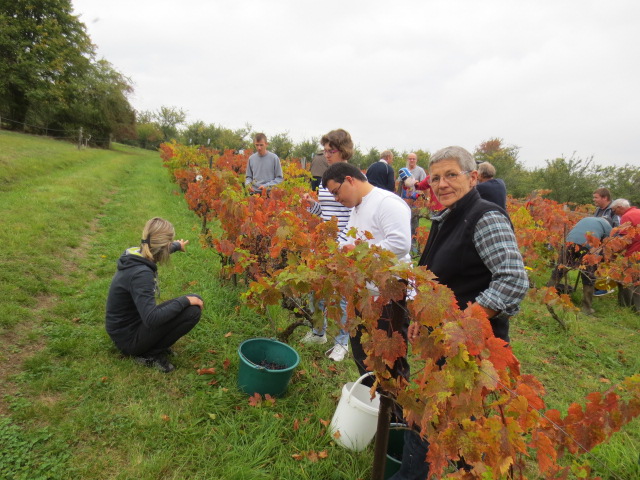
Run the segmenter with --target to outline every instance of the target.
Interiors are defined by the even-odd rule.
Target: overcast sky
[[[346,128],[360,149],[434,150],[454,144],[471,150],[492,137],[502,138],[506,145],[520,146],[520,158],[528,168],[545,165],[545,160],[561,157],[593,158],[598,165],[640,165],[640,0],[385,0],[263,0],[71,0],[75,11],[85,25],[98,53],[132,81],[135,91],[130,100],[136,110],[157,110],[162,105],[184,109],[188,124],[201,120],[234,129],[249,125],[269,136],[286,131],[295,142],[321,135],[334,128]]]

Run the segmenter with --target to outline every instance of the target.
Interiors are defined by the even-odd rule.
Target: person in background
[[[372,185],[357,167],[344,162],[339,162],[330,166],[323,176],[322,182],[339,203],[353,209],[346,227],[347,232],[354,227],[358,232],[356,238],[348,237],[340,241],[345,250],[354,250],[356,239],[362,240],[393,252],[400,262],[410,262],[410,208],[400,197],[393,193]],[[385,331],[389,337],[394,331],[400,333],[404,340],[407,341],[408,319],[405,300],[391,302],[384,306],[377,328]],[[361,343],[364,328],[361,324],[357,329],[355,335],[350,338],[354,360],[361,376],[367,371],[364,362],[366,355]],[[396,378],[400,375],[409,378],[409,365],[406,356],[397,360],[390,372]],[[362,382],[366,385],[373,386],[373,379],[369,376]],[[372,235],[364,235],[367,231]]]
[[[478,182],[476,188],[480,195],[480,197],[496,204],[505,210],[506,210],[506,187],[504,181],[499,178],[495,178],[496,170],[492,164],[488,162],[483,162],[478,165]]]
[[[547,285],[559,289],[566,267],[560,267],[561,264],[566,265],[570,268],[576,268],[580,266],[582,258],[591,251],[591,247],[588,243],[586,236],[588,234],[601,240],[609,236],[612,228],[608,221],[601,217],[585,217],[576,223],[576,225],[571,229],[566,238],[566,243],[563,247],[565,254],[561,254],[560,258],[557,265],[554,269],[550,280]],[[592,315],[596,312],[592,307],[593,298],[595,294],[595,272],[598,265],[589,265],[584,268],[579,270],[583,285],[582,312],[588,315]],[[565,292],[569,289],[564,287]]]
[[[620,225],[624,225],[628,223],[634,227],[640,226],[640,210],[636,207],[631,206],[628,200],[624,199],[616,199],[611,204],[611,208],[614,214],[620,217]],[[622,284],[618,284],[618,302],[620,306],[631,307],[636,313],[640,313],[640,285],[623,286]],[[640,250],[640,234],[634,237],[629,245],[626,246],[625,256],[630,257],[635,254],[637,261]]]
[[[374,186],[393,192],[395,191],[395,173],[391,165],[394,157],[392,151],[386,150],[381,153],[381,159],[377,162],[373,163],[367,170],[366,175],[368,182]]]
[[[478,174],[473,156],[462,147],[452,146],[441,149],[432,155],[429,166],[432,189],[445,209],[432,217],[432,226],[428,241],[419,262],[419,266],[425,266],[435,274],[440,282],[452,290],[460,308],[465,309],[470,304],[477,304],[486,312],[495,336],[509,342],[509,319],[519,311],[519,306],[529,287],[529,282],[511,223],[506,212],[496,204],[482,199],[475,188]],[[399,470],[389,480],[425,480],[429,473],[429,465],[425,460],[430,444],[409,428],[405,433],[402,463]],[[409,340],[414,339],[423,332],[419,323],[412,323],[408,332]]]
[[[599,188],[593,192],[593,201],[596,207],[596,210],[594,214],[595,217],[603,217],[614,227],[618,227],[620,219],[612,210],[611,205],[611,196],[610,191],[606,188]]]
[[[349,219],[352,209],[339,203],[324,185],[321,178],[318,193],[318,201],[314,201],[310,194],[303,194],[302,201],[306,203],[310,212],[321,217],[326,222],[336,217],[338,226],[338,232],[341,233],[345,228]],[[349,133],[342,129],[336,129],[326,134],[320,139],[323,146],[323,156],[329,166],[339,162],[346,162],[353,156],[353,142]],[[334,346],[325,353],[328,357],[337,362],[342,361],[348,353],[349,343],[349,333],[341,328],[334,340]],[[305,343],[323,344],[327,342],[326,332],[327,320],[325,315],[322,328],[313,328],[300,340]],[[343,298],[341,305],[343,314],[342,323],[346,323],[346,302]],[[324,310],[324,304],[320,303],[318,307]]]
[[[279,157],[275,154],[267,150],[268,144],[266,134],[259,133],[254,136],[254,145],[257,151],[249,157],[246,170],[245,185],[249,186],[250,194],[259,193],[283,181],[283,174]]]
[[[320,148],[315,154],[313,158],[311,163],[310,172],[313,177],[311,181],[311,187],[313,191],[317,191],[321,181],[321,177],[328,167],[329,165],[327,159],[324,154],[324,150]]]
[[[412,246],[411,251],[413,256],[418,254],[418,246],[416,238],[416,232],[419,225],[420,213],[420,209],[414,205],[419,194],[415,187],[415,183],[421,182],[426,179],[427,175],[423,168],[417,165],[417,156],[414,152],[407,154],[407,166],[400,171],[398,176],[399,194],[407,203],[411,209],[411,230]]]
[[[444,209],[442,205],[438,200],[431,185],[430,180],[430,176],[431,175],[427,174],[426,178],[421,182],[415,184],[414,186],[417,191],[425,195],[425,191],[428,199],[429,205],[431,212],[438,212]]]
[[[189,241],[182,240],[174,241],[175,230],[171,223],[159,217],[155,217],[148,221],[144,227],[140,246],[127,249],[118,260],[116,273],[113,278],[109,291],[106,306],[106,331],[118,349],[125,355],[133,356],[136,362],[147,367],[153,367],[167,374],[176,368],[168,361],[168,355],[172,354],[171,346],[179,339],[192,330],[199,321],[203,307],[203,301],[200,296],[191,294],[172,299],[157,305],[155,298],[158,293],[157,276],[157,265],[168,262],[171,253],[184,250]]]

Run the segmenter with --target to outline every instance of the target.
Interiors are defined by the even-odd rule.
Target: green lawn
[[[218,256],[198,245],[200,220],[191,213],[156,153],[115,145],[111,151],[84,149],[48,139],[0,131],[0,245],[0,337],[4,346],[0,353],[0,479],[273,479],[348,480],[369,478],[373,449],[355,454],[332,443],[322,423],[331,419],[343,384],[358,377],[351,360],[335,365],[324,357],[324,346],[306,346],[296,342],[305,332],[297,330],[292,343],[302,358],[286,394],[272,406],[253,407],[236,387],[239,343],[255,336],[275,336],[271,322],[243,306],[237,289],[220,281]],[[125,248],[137,244],[146,219],[160,215],[174,222],[178,237],[191,240],[187,253],[173,255],[172,263],[159,269],[162,300],[191,292],[201,294],[206,302],[203,318],[194,331],[177,344],[176,371],[168,375],[141,367],[118,354],[104,331],[104,303],[117,258]],[[561,330],[543,307],[526,303],[522,313],[513,320],[513,344],[524,372],[537,375],[548,389],[547,407],[565,410],[572,401],[579,401],[590,391],[601,391],[640,370],[639,347],[640,316],[618,309],[612,296],[595,299],[596,317],[568,317],[568,331]],[[602,478],[639,479],[640,424],[637,420],[589,457]],[[291,455],[326,451],[327,457],[316,462],[294,459]],[[280,328],[290,322],[282,312],[271,312]],[[215,367],[215,375],[197,375],[198,368]]]

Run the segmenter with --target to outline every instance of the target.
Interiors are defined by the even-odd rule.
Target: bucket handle
[[[257,364],[249,359],[239,350],[238,349],[239,356],[246,361],[246,363],[255,367],[256,369],[261,370],[268,370],[267,368]],[[265,339],[274,341],[278,341],[277,338],[273,337],[267,338],[265,336]],[[262,339],[259,337],[257,337],[257,339]]]
[[[354,389],[355,389],[357,385],[361,384],[364,379],[369,376],[373,376],[375,372],[368,372],[359,377],[356,381],[351,388],[348,393],[348,398],[350,398]]]
[[[257,364],[246,357],[241,351],[238,352],[242,359],[249,365],[250,365],[259,370],[267,370],[266,368],[262,366]]]

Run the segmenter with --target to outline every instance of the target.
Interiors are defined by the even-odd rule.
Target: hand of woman
[[[315,201],[309,193],[304,193],[301,197],[301,203],[304,205],[309,206],[316,202]]]
[[[203,302],[203,301],[201,298],[194,296],[187,296],[188,300],[189,298],[190,305],[197,306],[199,306],[202,310],[204,305]]]
[[[187,245],[189,244],[189,240],[186,240],[180,239],[176,241],[180,244],[180,251],[185,251],[186,245]]]

